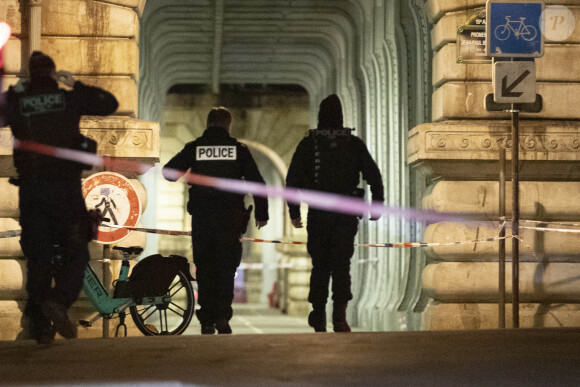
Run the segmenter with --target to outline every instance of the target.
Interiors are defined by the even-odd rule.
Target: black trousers
[[[310,290],[308,298],[314,309],[324,309],[329,295],[329,282],[332,277],[332,299],[334,303],[345,304],[352,299],[350,269],[350,260],[354,252],[354,239],[358,230],[358,220],[356,216],[347,215],[314,210],[308,210],[307,229],[308,239],[307,246],[308,252],[312,258],[312,269],[310,281]]]
[[[192,212],[192,232],[193,258],[196,268],[196,275],[198,287],[198,303],[200,308],[197,312],[197,317],[201,324],[207,325],[215,323],[219,319],[231,319],[233,312],[231,307],[234,296],[234,277],[242,257],[242,245],[240,241],[243,209],[235,210],[221,209],[197,209]]]
[[[68,308],[77,300],[83,285],[84,273],[90,257],[88,247],[88,224],[86,208],[81,189],[80,179],[62,180],[24,179],[20,181],[19,197],[21,236],[20,243],[24,254],[27,259],[27,277],[26,288],[28,297],[25,312],[29,318],[30,335],[34,338],[50,329],[50,320],[41,312],[41,306],[44,301],[52,299]],[[57,271],[53,262],[56,255],[62,256]]]

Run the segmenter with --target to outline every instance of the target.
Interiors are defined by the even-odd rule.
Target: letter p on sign
[[[547,6],[542,12],[541,19],[542,32],[546,39],[554,41],[562,41],[567,39],[574,33],[575,27],[575,18],[573,13],[567,7],[560,5]]]

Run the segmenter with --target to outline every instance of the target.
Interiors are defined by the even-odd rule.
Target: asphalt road
[[[41,348],[32,341],[0,342],[0,384],[17,386],[162,386],[166,387],[220,385],[267,386],[323,385],[374,386],[580,386],[580,328],[550,328],[545,329],[427,332],[355,332],[350,334],[338,333],[241,334],[205,336],[195,335],[159,337],[59,340],[50,348]]]

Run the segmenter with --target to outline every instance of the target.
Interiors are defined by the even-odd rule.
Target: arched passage
[[[358,128],[356,134],[365,140],[384,174],[387,204],[406,207],[414,203],[423,188],[421,178],[408,170],[406,159],[407,130],[413,126],[427,120],[429,115],[430,71],[429,25],[426,19],[423,0],[408,1],[324,0],[282,2],[223,0],[212,2],[197,0],[147,0],[141,21],[140,54],[140,118],[161,121],[167,92],[177,84],[204,84],[216,96],[224,93],[223,84],[241,88],[250,85],[276,86],[297,85],[307,91],[309,116],[307,126],[314,126],[318,104],[327,94],[337,93],[343,102],[346,125]],[[413,311],[419,298],[421,269],[424,263],[421,253],[390,250],[359,250],[355,255],[353,270],[355,300],[349,309],[350,319],[369,329],[413,329],[417,324],[417,316]],[[379,242],[416,239],[422,225],[390,217],[375,223],[361,223],[359,235],[360,241]],[[279,154],[283,160],[287,156],[280,153],[280,146],[289,144],[268,132],[256,132],[256,140]],[[376,258],[376,264],[368,265],[368,258]]]

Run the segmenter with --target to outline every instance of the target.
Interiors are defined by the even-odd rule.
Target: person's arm
[[[113,94],[101,88],[87,85],[74,79],[73,75],[67,71],[59,71],[55,73],[54,78],[65,85],[73,88],[73,92],[77,95],[80,102],[80,115],[91,115],[104,116],[112,114],[117,110],[119,105],[117,100]]]
[[[370,185],[372,201],[378,203],[384,203],[384,187],[381,173],[376,163],[370,154],[367,147],[361,139],[362,152],[361,163],[360,167],[363,179]],[[381,215],[372,215],[370,220],[378,220]]]
[[[286,182],[286,187],[293,188],[305,188],[306,184],[308,180],[307,167],[308,160],[310,160],[308,153],[308,147],[304,139],[302,140],[297,147],[292,159],[287,173]],[[289,213],[292,223],[295,228],[302,228],[302,224],[300,210],[300,203],[295,203],[287,202],[289,210]]]
[[[195,146],[193,142],[190,142],[177,154],[166,163],[162,169],[162,173],[165,179],[171,181],[177,181],[180,177],[184,175],[187,170],[191,168],[194,162],[195,152]]]
[[[2,92],[4,93],[0,93],[0,128],[5,126],[6,118],[6,108],[7,92]]]
[[[19,105],[17,102],[17,94],[24,91],[24,82],[20,79],[15,86],[8,87],[10,88],[0,96],[1,112],[2,125],[0,127],[6,126],[10,126],[11,130],[13,134],[16,138],[20,138],[20,133],[18,133],[18,129],[17,125],[13,125],[15,119],[18,115],[18,109]]]
[[[252,156],[247,147],[243,144],[238,144],[240,166],[242,167],[242,174],[246,180],[258,183],[265,184],[265,182]],[[268,208],[268,198],[255,195],[253,195],[253,198],[255,206],[255,210],[254,215],[258,229],[266,225],[269,219]]]

